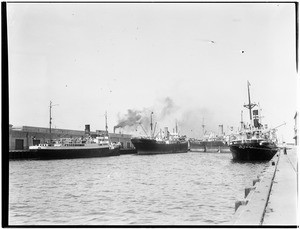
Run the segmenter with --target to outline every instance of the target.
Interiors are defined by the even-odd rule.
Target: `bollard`
[[[251,191],[255,189],[255,187],[247,187],[249,188],[245,188],[245,198],[248,196]]]
[[[257,178],[261,180],[263,176],[264,175],[261,174],[257,175]]]
[[[239,200],[241,201],[236,201],[235,204],[235,212],[236,212],[238,208],[242,205],[246,205],[248,202],[249,201],[241,200],[243,201]]]
[[[273,162],[272,160],[272,166],[276,165],[275,164],[274,160]]]
[[[253,185],[254,187],[256,183],[260,181],[260,178],[256,179],[254,179],[253,181]]]

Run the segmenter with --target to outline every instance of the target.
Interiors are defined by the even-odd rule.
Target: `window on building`
[[[39,145],[40,144],[40,140],[38,139],[33,139],[33,146]]]

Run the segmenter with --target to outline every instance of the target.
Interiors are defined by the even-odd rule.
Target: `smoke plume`
[[[126,115],[118,121],[120,122],[114,127],[117,128],[122,128],[126,126],[133,126],[137,124],[141,121],[142,115],[141,116],[141,111],[134,110],[130,109],[129,108]]]
[[[154,130],[155,123],[157,123],[156,127],[155,134],[159,132],[160,129],[164,130],[164,127],[168,127],[171,133],[175,129],[177,124],[180,135],[187,135],[188,137],[199,138],[203,138],[203,130],[202,126],[204,123],[206,132],[214,131],[212,132],[217,132],[219,123],[215,122],[213,113],[207,108],[202,107],[197,104],[194,105],[188,104],[189,106],[185,103],[180,106],[176,104],[172,98],[167,97],[162,99],[157,100],[152,107],[144,108],[140,110],[128,109],[126,115],[119,115],[119,119],[118,123],[114,128],[122,128],[122,131],[132,134],[141,135],[150,134],[150,128],[151,118],[152,116],[153,128],[153,132]]]
[[[162,101],[163,106],[160,113],[159,119],[162,120],[167,117],[175,113],[179,108],[179,107],[175,105],[172,99],[168,97],[166,97],[163,101],[163,103]]]

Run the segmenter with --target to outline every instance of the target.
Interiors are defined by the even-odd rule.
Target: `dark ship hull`
[[[190,151],[204,151],[205,149],[205,144],[201,141],[189,141],[189,147]]]
[[[137,152],[135,148],[121,148],[120,151],[121,156],[122,155],[131,154],[137,154]]]
[[[55,147],[48,148],[34,149],[30,149],[27,153],[22,155],[22,157],[16,157],[16,155],[12,158],[10,159],[33,159],[40,160],[61,159],[65,159],[86,158],[107,157],[112,156],[119,156],[120,154],[120,148],[110,149],[108,147],[104,148],[91,148],[77,147],[79,148],[74,147],[66,148],[68,147],[61,148],[57,147],[57,149],[52,149]]]
[[[256,141],[257,142],[237,143],[232,143],[230,146],[230,151],[232,152],[233,160],[244,161],[267,161],[272,159],[277,152],[278,150],[277,146],[273,143],[265,142],[267,143],[262,144]]]
[[[168,144],[164,142],[159,142],[153,139],[152,139],[133,138],[132,140],[131,138],[132,143],[137,151],[137,154],[141,155],[158,154],[165,154],[180,153],[184,153],[188,152],[188,142],[186,141],[178,141],[174,143],[170,143]]]
[[[194,151],[211,152],[222,152],[220,153],[226,152],[230,152],[229,147],[227,144],[222,141],[215,140],[217,141],[191,141],[189,142],[190,146],[190,151]]]
[[[203,143],[205,146],[205,152],[218,152],[222,153],[226,152],[230,152],[229,146],[225,143],[222,141],[217,140],[213,141],[204,141]]]

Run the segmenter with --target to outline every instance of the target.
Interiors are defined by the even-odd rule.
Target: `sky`
[[[245,123],[249,120],[249,111],[242,107],[248,102],[247,81],[250,81],[251,101],[261,104],[263,123],[273,128],[285,122],[287,124],[279,128],[277,133],[280,140],[294,143],[294,116],[297,109],[297,84],[295,34],[295,4],[291,3],[7,3],[8,27],[9,95],[9,122],[15,126],[28,126],[49,127],[49,105],[52,100],[52,123],[53,128],[84,130],[85,124],[90,124],[92,131],[105,129],[105,112],[107,112],[108,126],[110,132],[117,126],[133,118],[131,123],[116,130],[135,135],[142,135],[143,131],[139,123],[148,131],[151,112],[157,131],[167,126],[172,130],[177,122],[180,133],[195,138],[201,138],[203,123],[207,131],[218,132],[218,125],[223,125],[225,133],[232,127],[237,130],[240,125],[242,110]]]

